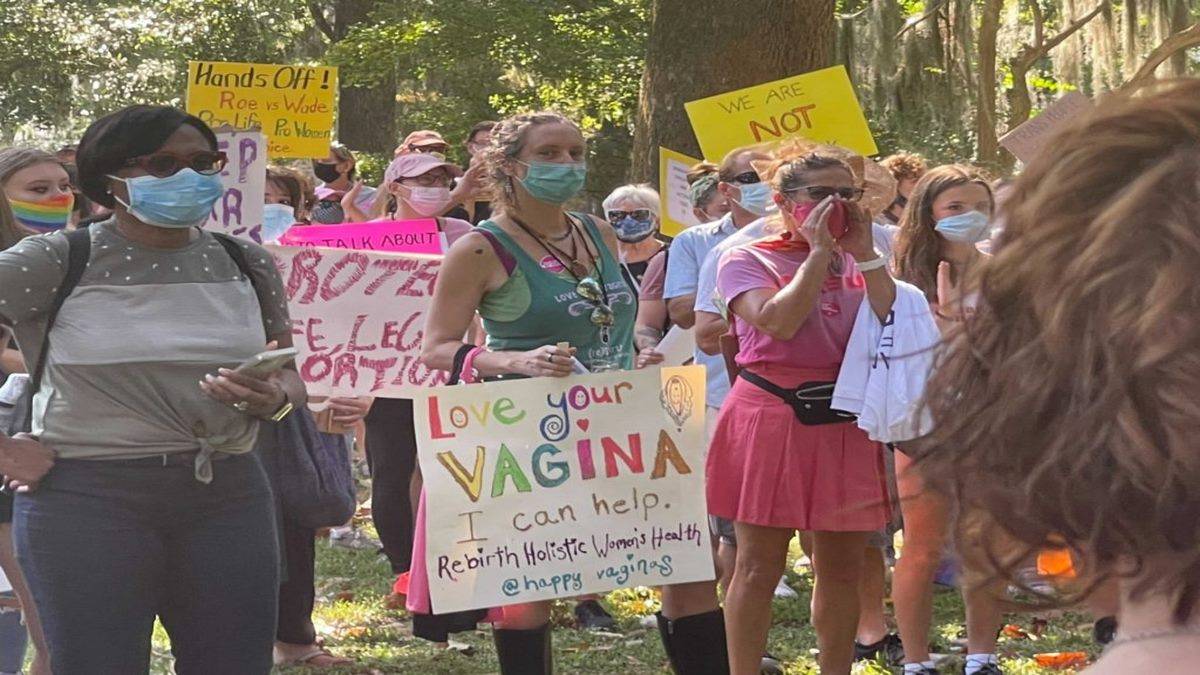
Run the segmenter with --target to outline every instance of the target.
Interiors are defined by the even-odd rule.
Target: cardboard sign
[[[426,314],[431,303],[440,258],[405,254],[269,245],[265,247],[274,254],[288,299],[295,347],[300,351],[295,362],[311,396],[343,396],[412,397],[424,388],[446,383],[447,373],[430,370],[418,362]]]
[[[701,160],[659,146],[659,176],[661,223],[661,231],[672,238],[689,227],[700,224],[693,213],[686,173]]]
[[[685,108],[705,157],[719,163],[729,151],[739,147],[779,140],[795,135],[844,147],[864,155],[877,155],[877,148],[844,66],[837,66],[685,103]]]
[[[705,503],[704,470],[705,374],[701,366],[587,374],[564,379],[538,378],[430,390],[414,402],[420,463],[426,491],[426,565],[434,611],[446,612],[573,596],[641,585],[664,585],[712,579],[714,574]]]
[[[1020,125],[999,139],[1000,144],[1020,160],[1027,164],[1035,158],[1055,133],[1070,125],[1072,121],[1089,112],[1095,105],[1085,94],[1075,91],[1065,95],[1052,104],[1035,117]]]
[[[429,255],[443,255],[441,238],[435,218],[413,220],[351,223],[333,225],[311,225],[290,228],[277,242],[285,246],[313,246],[329,248],[413,253]]]
[[[322,158],[328,155],[331,140],[337,87],[337,69],[333,67],[197,61],[189,61],[186,109],[212,126],[228,125],[238,129],[261,128],[269,140],[268,155],[281,158]]]
[[[224,189],[222,196],[214,205],[203,228],[229,234],[261,243],[261,229],[263,214],[267,159],[265,137],[258,130],[242,131],[224,127],[215,130],[218,142],[218,149],[226,153],[228,161],[220,176]]]

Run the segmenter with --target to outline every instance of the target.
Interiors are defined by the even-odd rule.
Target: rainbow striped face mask
[[[25,227],[37,233],[46,233],[64,229],[68,223],[74,204],[74,196],[72,192],[37,202],[27,201],[10,198],[9,201],[16,220]]]

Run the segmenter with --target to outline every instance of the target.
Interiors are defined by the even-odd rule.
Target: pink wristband
[[[474,368],[473,363],[477,355],[485,351],[485,347],[480,346],[474,348],[468,353],[463,362],[462,371],[460,375],[460,382],[467,384],[473,383],[477,381],[477,374]]]

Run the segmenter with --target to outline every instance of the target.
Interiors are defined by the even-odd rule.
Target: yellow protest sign
[[[268,141],[268,154],[272,157],[313,158],[327,156],[331,139],[337,86],[337,69],[333,67],[222,62],[189,61],[186,109],[213,127],[227,125],[239,129],[261,128]]]
[[[685,108],[704,155],[718,162],[731,150],[743,146],[773,141],[796,135],[817,141],[839,145],[865,155],[875,155],[878,150],[844,67],[837,66],[685,103]]]
[[[668,236],[674,237],[684,230],[699,223],[694,214],[689,194],[689,186],[686,175],[689,169],[701,160],[659,146],[659,179],[661,232]]]

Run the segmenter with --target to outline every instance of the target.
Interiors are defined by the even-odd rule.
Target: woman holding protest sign
[[[381,399],[375,400],[366,419],[366,448],[372,479],[372,517],[386,556],[395,574],[402,575],[410,571],[416,506],[414,496],[419,493],[419,473],[417,469],[417,448],[411,399]],[[411,152],[398,155],[385,170],[383,188],[394,203],[394,209],[381,219],[399,221],[435,218],[444,250],[473,228],[469,222],[453,218],[438,217],[449,204],[450,185],[453,178],[462,174],[462,169],[431,153]]]
[[[897,276],[924,291],[945,333],[974,309],[969,283],[989,259],[976,246],[987,238],[995,202],[990,185],[977,169],[952,164],[931,169],[916,183],[899,224],[894,263]],[[896,616],[905,651],[905,673],[923,675],[936,672],[928,651],[934,577],[943,555],[950,515],[948,502],[940,495],[927,491],[903,446],[895,454],[898,490],[904,522],[904,548],[895,568],[893,593]],[[1002,622],[1001,597],[1004,585],[986,584],[973,573],[979,566],[978,545],[962,538],[956,544],[964,563],[963,593],[967,616],[968,654],[965,675],[996,675],[1000,673],[996,655],[997,634]]]
[[[738,544],[736,566],[726,599],[730,670],[735,675],[758,673],[770,623],[772,594],[784,569],[789,543],[796,530],[812,531],[816,584],[812,618],[820,650],[819,662],[822,673],[850,673],[859,607],[858,591],[869,534],[885,524],[889,512],[882,448],[853,424],[825,411],[794,408],[790,403],[800,389],[836,380],[860,303],[867,302],[880,320],[889,313],[897,291],[883,260],[873,249],[869,214],[857,203],[865,191],[846,151],[801,146],[764,166],[761,172],[772,186],[783,234],[728,251],[721,260],[717,286],[729,305],[733,329],[740,345],[737,361],[742,370],[722,408],[707,461],[709,513],[734,521]]]
[[[200,229],[223,190],[218,176],[226,160],[211,129],[197,118],[170,107],[137,105],[100,118],[86,132],[78,150],[79,186],[88,197],[114,210],[114,217],[83,230],[30,238],[0,254],[0,314],[14,329],[34,370],[33,440],[0,439],[0,456],[21,446],[58,454],[52,470],[20,481],[13,511],[16,549],[36,599],[56,672],[123,675],[149,670],[151,632],[157,615],[170,635],[177,673],[265,673],[272,667],[279,571],[273,498],[264,470],[252,450],[261,419],[280,420],[305,400],[303,384],[294,369],[234,371],[235,366],[274,346],[289,347],[292,339],[284,289],[270,253],[251,243],[224,238]]]
[[[440,274],[426,328],[422,360],[431,367],[446,370],[466,381],[515,377],[569,376],[575,363],[593,372],[633,368],[634,362],[633,331],[636,301],[622,276],[618,258],[618,240],[611,228],[595,217],[566,211],[565,204],[581,190],[586,176],[586,146],[578,126],[559,113],[541,112],[517,115],[498,124],[484,156],[499,213],[451,247]],[[550,601],[507,606],[493,610],[488,617],[497,625],[494,635],[502,673],[551,673]],[[428,611],[427,582],[423,565],[416,565],[408,604],[415,611]],[[488,336],[486,348],[463,341],[477,311]]]
[[[277,499],[283,574],[279,590],[279,606],[274,657],[276,665],[301,665],[313,668],[339,667],[353,664],[352,660],[335,656],[318,643],[312,616],[315,600],[315,542],[317,530],[302,524],[296,516],[288,511],[282,499]],[[272,443],[310,443],[315,439],[349,459],[346,434],[340,432],[362,420],[370,406],[369,399],[334,398],[329,400],[330,426],[321,428],[306,405],[293,412],[294,417],[274,427],[260,429],[260,451],[278,452]],[[311,185],[301,173],[285,167],[268,166],[264,192],[264,212],[263,241],[273,241],[294,224],[306,223],[314,200]],[[300,432],[301,423],[317,431],[310,434]]]

